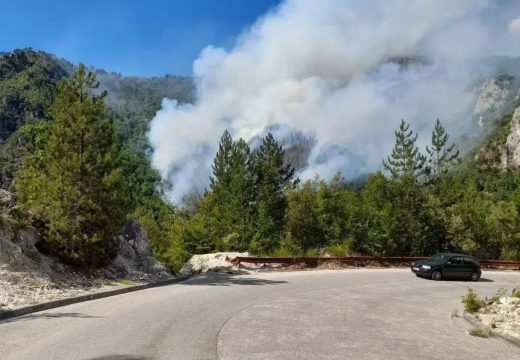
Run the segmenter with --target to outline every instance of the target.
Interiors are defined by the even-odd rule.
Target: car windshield
[[[429,260],[436,262],[442,262],[446,260],[446,255],[442,254],[437,254],[433,256],[432,256]]]

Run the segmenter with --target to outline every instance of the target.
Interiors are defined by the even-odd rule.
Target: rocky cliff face
[[[510,128],[510,132],[504,145],[501,156],[501,168],[505,170],[508,169],[515,169],[520,167],[520,106],[515,109],[512,118]]]
[[[479,126],[486,135],[478,149],[474,160],[481,167],[504,170],[520,168],[520,75],[501,74],[487,79],[480,87],[473,115]]]
[[[519,98],[520,77],[506,74],[502,74],[488,79],[482,85],[479,92],[480,94],[477,100],[474,110],[474,117],[477,119],[479,126],[484,127],[489,125],[496,119],[504,114],[513,110]]]

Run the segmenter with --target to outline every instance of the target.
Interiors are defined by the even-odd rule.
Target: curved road
[[[236,276],[213,274],[194,278],[179,284],[157,288],[81,303],[0,322],[0,356],[1,360],[16,359],[91,359],[322,359],[508,359],[519,358],[520,349],[493,339],[484,339],[470,336],[463,320],[450,317],[456,309],[461,312],[460,298],[471,285],[481,295],[491,296],[500,288],[510,288],[520,285],[520,272],[484,272],[482,281],[471,283],[460,281],[434,281],[417,278],[407,269],[354,269],[336,270],[270,273]]]

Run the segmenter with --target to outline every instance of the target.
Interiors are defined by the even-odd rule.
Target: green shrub
[[[503,288],[500,288],[495,295],[491,298],[491,302],[496,303],[498,303],[501,297],[507,296],[506,295],[507,289]]]
[[[339,256],[346,255],[347,251],[340,245],[334,245],[330,246],[325,249],[325,253],[329,254],[330,255]]]
[[[349,254],[351,246],[352,241],[353,240],[349,238],[344,241],[340,244],[332,245],[326,248],[325,251],[327,254],[335,256],[344,256]]]
[[[514,288],[512,291],[512,292],[511,296],[513,297],[520,298],[520,288]]]
[[[284,247],[280,247],[273,251],[272,256],[277,257],[289,257],[292,255],[289,249],[288,249]]]
[[[120,279],[119,282],[122,285],[134,285],[135,283],[134,281],[129,279],[123,278],[124,279]]]
[[[315,249],[309,249],[305,251],[304,250],[303,256],[308,257],[313,257],[318,256],[318,251]]]
[[[468,288],[468,290],[466,294],[462,297],[462,302],[464,305],[464,310],[469,313],[474,313],[476,312],[485,305],[485,302],[481,299],[479,299],[475,292],[472,288]]]

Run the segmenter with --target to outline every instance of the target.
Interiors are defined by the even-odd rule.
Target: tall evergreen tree
[[[419,186],[418,179],[423,174],[424,166],[426,159],[419,151],[416,145],[418,135],[413,133],[408,124],[402,119],[399,129],[395,132],[396,142],[391,155],[383,162],[384,166],[391,174],[394,181],[392,185],[392,213],[397,221],[392,229],[394,242],[394,246],[401,251],[415,255],[421,255],[425,252],[430,252],[431,247],[428,230],[429,224],[428,213],[426,208],[424,195]]]
[[[205,195],[205,197],[202,218],[212,224],[208,229],[207,237],[204,241],[212,243],[214,248],[222,248],[222,239],[230,233],[230,224],[228,210],[231,194],[230,190],[231,174],[231,160],[233,152],[233,140],[228,130],[225,130],[221,137],[218,150],[214,159],[212,167],[213,172],[210,178],[210,192]]]
[[[233,151],[233,140],[228,130],[225,130],[219,142],[219,147],[212,166],[213,174],[210,178],[210,187],[211,191],[217,194],[221,191],[225,191],[229,185],[230,179],[230,173],[231,159]]]
[[[391,154],[386,160],[383,160],[383,165],[391,174],[393,179],[402,180],[416,180],[422,172],[426,159],[419,151],[416,145],[418,134],[414,134],[409,125],[403,120],[402,120],[398,130],[395,131],[396,142]]]
[[[254,251],[259,252],[269,252],[274,250],[277,246],[284,227],[284,218],[287,202],[285,187],[293,184],[294,170],[290,165],[284,165],[284,151],[279,143],[274,139],[273,134],[269,132],[262,142],[258,150],[254,155],[252,161],[253,187],[253,191],[256,209],[256,232],[252,246]]]
[[[210,193],[206,197],[205,216],[212,218],[211,223],[218,224],[211,233],[212,238],[215,248],[222,249],[247,250],[248,242],[251,228],[250,223],[251,184],[249,171],[250,149],[244,140],[233,141],[230,133],[226,130],[221,137],[219,148],[214,160],[213,173],[210,179]]]
[[[16,180],[16,187],[20,202],[46,223],[45,240],[46,248],[70,263],[94,265],[101,264],[115,254],[117,249],[115,239],[125,218],[126,188],[119,163],[119,149],[110,118],[106,117],[104,109],[104,93],[100,96],[89,96],[89,90],[97,85],[94,73],[87,72],[84,66],[80,65],[70,80],[63,80],[59,83],[56,98],[50,112],[52,120],[44,141],[26,161]]]
[[[426,146],[426,150],[429,156],[425,170],[429,184],[429,193],[427,197],[427,205],[430,215],[432,232],[430,232],[433,246],[438,250],[445,249],[448,245],[449,235],[448,231],[449,227],[449,215],[448,208],[453,204],[453,195],[450,190],[453,186],[451,177],[445,176],[451,167],[459,163],[459,151],[455,149],[455,144],[448,146],[449,135],[438,118],[432,131],[431,143],[431,147]]]
[[[238,139],[233,145],[230,168],[229,200],[227,208],[227,212],[232,231],[226,240],[226,244],[227,248],[242,251],[247,250],[249,243],[252,230],[252,212],[251,205],[253,200],[252,195],[252,179],[250,171],[250,148],[243,139]]]
[[[446,133],[445,129],[439,119],[437,119],[432,133],[431,148],[427,146],[426,149],[429,156],[427,168],[427,172],[431,180],[436,180],[448,171],[451,166],[456,164],[460,161],[459,156],[459,151],[455,149],[455,144],[448,146],[449,135]]]

